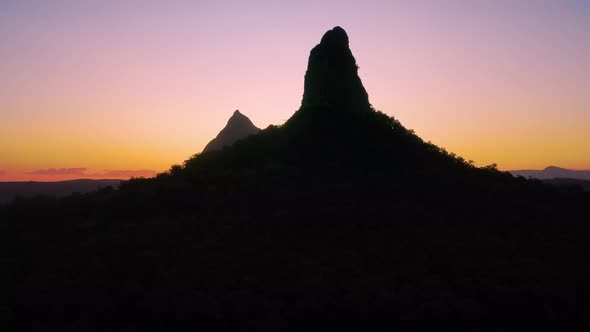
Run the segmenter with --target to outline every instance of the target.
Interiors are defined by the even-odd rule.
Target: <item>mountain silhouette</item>
[[[310,329],[371,331],[402,330],[502,331],[507,330],[587,330],[590,307],[588,256],[590,194],[577,187],[555,186],[498,171],[494,165],[479,167],[419,137],[394,118],[373,109],[359,77],[346,32],[338,27],[328,31],[310,54],[301,106],[285,124],[267,127],[215,152],[197,154],[153,178],[137,178],[122,182],[117,190],[109,189],[57,199],[45,197],[18,200],[0,208],[0,241],[4,246],[2,283],[0,311],[6,323],[23,330],[95,331],[106,330],[202,330],[213,325],[216,330],[265,331],[298,331]],[[252,124],[238,113],[238,122]]]
[[[543,180],[554,179],[558,178],[561,179],[571,179],[586,180],[590,180],[590,170],[572,170],[558,167],[554,166],[549,166],[542,170],[519,170],[509,171],[514,175],[519,176],[530,177]]]
[[[232,145],[237,141],[253,134],[254,134],[261,130],[255,126],[248,117],[240,113],[237,109],[230,118],[225,126],[214,139],[207,144],[203,150],[205,152],[216,150],[221,150],[223,147]]]
[[[304,92],[302,106],[308,107],[321,106],[328,106],[346,110],[365,111],[370,110],[371,106],[368,99],[368,95],[358,75],[358,67],[355,59],[349,47],[349,41],[347,33],[340,27],[336,27],[324,34],[320,43],[311,50],[308,62],[308,66],[305,76]]]

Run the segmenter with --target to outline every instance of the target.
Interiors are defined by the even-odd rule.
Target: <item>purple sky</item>
[[[325,31],[339,24],[346,30],[372,104],[416,131],[420,136],[481,165],[496,163],[503,169],[540,168],[551,165],[573,168],[590,168],[590,63],[590,5],[585,1],[305,1],[289,2],[267,1],[5,1],[0,2],[0,168],[0,179],[29,179],[36,170],[85,168],[90,175],[115,171],[164,170],[198,152],[223,126],[235,109],[239,109],[259,127],[283,123],[300,106],[307,56]]]

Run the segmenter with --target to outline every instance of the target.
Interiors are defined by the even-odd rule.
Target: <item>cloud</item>
[[[47,169],[42,169],[29,172],[26,173],[30,174],[41,175],[58,176],[65,175],[84,176],[88,176],[85,172],[87,168],[51,168]]]
[[[98,173],[92,174],[92,176],[98,176],[112,178],[119,178],[142,177],[153,177],[157,173],[153,170],[108,170]]]
[[[87,172],[87,168],[78,167],[80,168],[54,168],[42,169],[29,172],[27,174],[41,175],[46,176],[68,176],[90,178],[100,178],[123,179],[134,177],[154,177],[157,171],[151,170],[105,170],[101,172],[91,173]]]

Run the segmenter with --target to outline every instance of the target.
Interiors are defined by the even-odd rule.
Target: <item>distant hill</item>
[[[226,146],[230,146],[237,141],[260,131],[260,129],[255,126],[248,117],[240,113],[237,109],[228,121],[226,125],[214,139],[207,144],[203,150],[205,152],[216,150],[220,150]]]
[[[21,182],[0,182],[0,203],[6,203],[18,196],[21,197],[30,197],[38,195],[43,195],[61,197],[75,193],[86,193],[101,188],[110,186],[117,187],[122,180],[112,179],[102,179],[98,180],[88,179],[79,179],[74,180],[51,182],[37,182],[33,181]]]
[[[553,166],[549,166],[542,170],[520,170],[508,171],[512,174],[516,176],[522,176],[528,178],[530,177],[542,180],[552,179],[559,178],[576,179],[585,180],[590,180],[590,170],[572,170]]]

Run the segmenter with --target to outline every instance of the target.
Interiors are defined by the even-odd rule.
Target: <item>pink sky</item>
[[[352,50],[360,67],[359,73],[374,107],[396,118],[423,138],[482,165],[497,163],[501,169],[541,168],[551,165],[577,169],[590,169],[590,63],[590,5],[580,1],[326,1],[279,2],[275,1],[10,1],[0,3],[0,180],[56,180],[84,177],[136,176],[163,171],[197,153],[218,133],[236,108],[248,116],[259,127],[284,123],[300,105],[307,57],[324,32],[338,24],[348,31]]]

